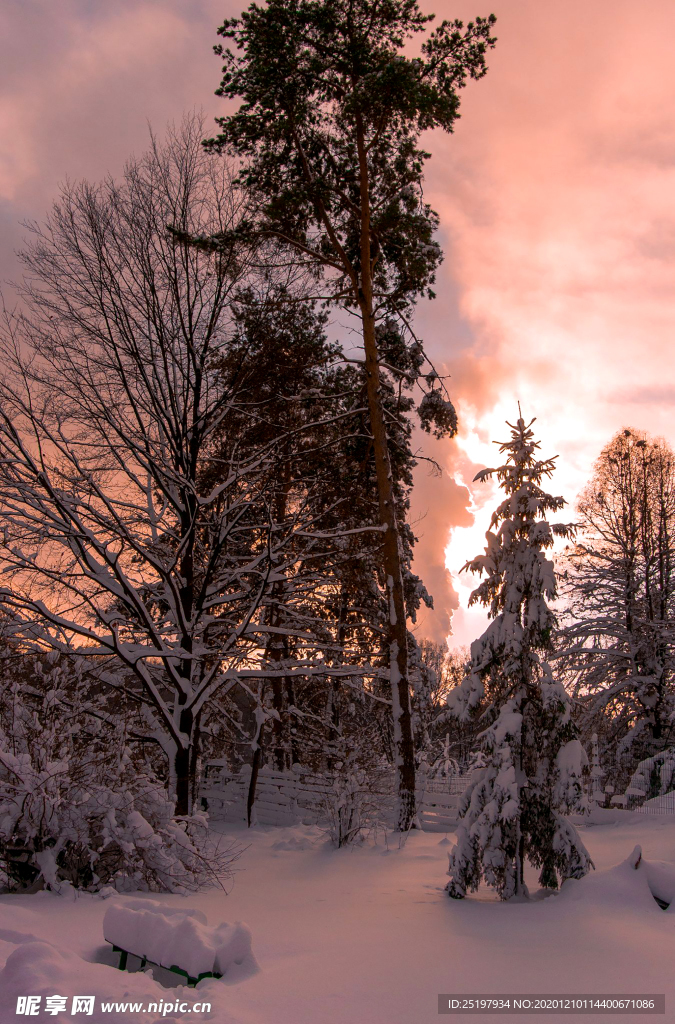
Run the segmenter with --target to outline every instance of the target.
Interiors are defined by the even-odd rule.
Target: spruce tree
[[[485,552],[463,567],[485,576],[471,596],[471,603],[487,607],[492,621],[481,637],[473,643],[466,677],[447,699],[451,712],[465,721],[479,705],[484,708],[483,721],[488,723],[481,737],[487,763],[463,797],[457,843],[450,856],[448,895],[460,899],[484,879],[504,899],[527,895],[523,874],[525,858],[540,869],[540,885],[556,888],[559,878],[582,877],[593,865],[575,830],[563,815],[584,807],[580,776],[585,756],[572,722],[570,699],[545,659],[552,650],[552,632],[557,621],[548,601],[556,596],[556,576],[552,562],[546,555],[556,536],[571,537],[574,526],[548,523],[546,515],[563,507],[565,499],[547,494],[540,485],[554,470],[555,458],[539,460],[531,424],[520,418],[511,428],[511,438],[499,446],[507,461],[497,469],[483,469],[475,479],[483,481],[495,476],[506,496],[492,516]]]

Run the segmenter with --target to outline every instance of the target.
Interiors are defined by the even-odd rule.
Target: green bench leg
[[[187,972],[175,965],[168,968],[163,968],[184,977],[189,988],[195,988],[198,983],[205,978],[214,978],[218,979],[223,976],[216,972],[204,972],[195,977],[190,976]],[[113,952],[120,952],[119,970],[126,970],[129,952],[113,945]],[[140,962],[140,966],[139,970],[142,971],[148,962],[147,957],[139,955]]]

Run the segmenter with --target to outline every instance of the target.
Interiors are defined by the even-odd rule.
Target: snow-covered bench
[[[128,954],[141,959],[141,969],[149,963],[186,977],[188,986],[194,986],[205,977],[221,978],[232,964],[240,964],[252,958],[250,932],[246,926],[238,922],[209,927],[205,915],[198,910],[190,909],[168,908],[150,900],[128,900],[120,901],[116,899],[107,910],[103,922],[104,937],[120,955],[119,970],[126,970]]]

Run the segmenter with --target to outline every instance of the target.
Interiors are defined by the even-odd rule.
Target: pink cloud
[[[495,464],[491,440],[502,436],[519,399],[526,415],[537,415],[545,454],[561,453],[552,488],[573,502],[603,444],[625,421],[675,441],[672,418],[674,359],[675,294],[672,286],[675,249],[675,132],[671,119],[675,90],[671,42],[675,26],[675,7],[656,2],[648,16],[626,0],[610,6],[581,3],[543,4],[528,0],[496,4],[498,41],[486,79],[466,90],[455,136],[432,136],[427,195],[441,215],[447,254],[439,282],[439,294],[452,293],[464,328],[458,340],[438,336],[431,311],[425,313],[425,335],[453,374],[451,386],[462,420],[459,443],[448,443],[449,471],[460,470],[469,452],[473,463]],[[453,572],[466,543],[455,529],[449,553]],[[478,487],[471,490],[479,508],[491,500]],[[475,4],[459,4],[463,17],[477,13]],[[453,623],[458,627],[465,613],[461,608]]]
[[[496,460],[492,440],[501,438],[519,399],[526,415],[537,415],[545,453],[561,453],[553,489],[573,500],[602,445],[624,421],[673,439],[674,322],[675,192],[675,70],[671,55],[675,24],[673,0],[653,0],[648,10],[631,0],[591,5],[584,0],[544,3],[539,0],[443,0],[434,6],[439,17],[470,17],[496,10],[498,39],[485,80],[467,86],[455,135],[432,135],[426,195],[441,215],[446,261],[439,276],[437,302],[419,307],[418,326],[441,371],[447,372],[462,424],[459,439],[431,448],[446,473],[438,480],[419,467],[413,513],[420,538],[416,564],[437,598],[437,613],[420,624],[420,635],[441,635],[459,592],[462,604],[454,619],[463,643],[479,622],[465,613],[466,585],[448,582],[443,549],[449,537],[450,568],[455,574],[470,544],[480,546],[486,511],[495,496],[488,488],[472,488],[480,522],[471,529],[468,493],[464,487],[479,466]],[[187,4],[182,0],[59,0],[6,0],[0,12],[0,277],[17,275],[13,251],[21,242],[20,219],[43,216],[64,177],[97,179],[107,172],[118,173],[128,155],[146,148],[148,120],[157,131],[188,109],[203,106],[208,117],[222,113],[225,105],[212,95],[219,82],[219,62],[211,53],[217,25],[242,9],[239,0]]]

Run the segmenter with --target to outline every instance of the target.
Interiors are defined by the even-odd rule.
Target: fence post
[[[425,801],[427,785],[427,781],[429,776],[429,766],[424,754],[422,753],[416,773],[416,798],[417,816],[418,827],[423,830],[424,823]]]

